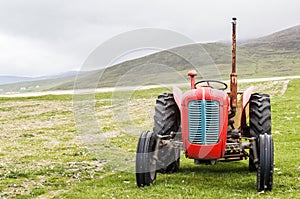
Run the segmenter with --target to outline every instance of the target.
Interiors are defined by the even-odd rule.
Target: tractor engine
[[[206,87],[201,87],[198,89],[193,89],[187,92],[182,96],[181,107],[182,135],[183,146],[186,157],[198,160],[213,160],[218,159],[224,156],[226,146],[226,142],[228,119],[229,100],[227,95],[224,91],[212,88],[208,86]]]

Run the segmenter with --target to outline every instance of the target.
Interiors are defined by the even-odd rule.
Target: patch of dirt
[[[286,92],[288,85],[290,81],[291,80],[285,80],[283,86],[283,88],[281,90],[281,95],[282,95]]]

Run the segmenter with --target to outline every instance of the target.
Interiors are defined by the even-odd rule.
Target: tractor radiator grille
[[[219,138],[219,125],[220,121],[219,119],[220,113],[219,102],[211,100],[195,100],[189,102],[188,107],[188,119],[189,139],[190,143],[199,144],[214,144],[218,142]]]

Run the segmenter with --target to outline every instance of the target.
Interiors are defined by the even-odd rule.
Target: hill
[[[147,56],[117,64],[103,70],[98,70],[86,72],[79,75],[76,82],[77,88],[85,88],[108,87],[156,84],[170,84],[186,82],[187,80],[186,72],[196,66],[199,72],[199,78],[215,78],[227,80],[231,69],[231,45],[223,43],[206,43],[204,44],[192,44],[171,49],[152,54]],[[238,74],[240,78],[270,77],[277,76],[300,75],[300,25],[256,39],[237,46],[237,62]],[[4,85],[0,85],[0,89],[5,92],[12,91],[19,91],[22,87],[31,88],[27,90],[60,90],[73,89],[74,85],[75,76],[69,76],[37,81]]]
[[[0,85],[7,84],[22,82],[29,81],[34,81],[34,79],[29,77],[17,76],[10,76],[2,75],[4,76],[0,76]]]
[[[218,78],[213,66],[215,66],[220,74],[220,78],[227,80],[231,70],[231,45],[224,43],[206,43],[204,44],[195,44],[183,46],[166,51],[164,51],[133,60],[127,61],[106,69],[103,73],[97,87],[114,86],[129,86],[143,84],[160,83],[158,84],[186,82],[187,78],[186,75],[188,70],[193,69],[192,64],[196,66],[202,77],[207,78]],[[296,75],[300,75],[300,47],[299,43],[300,33],[300,26],[296,26],[291,28],[268,35],[237,46],[237,64],[239,77],[244,78],[266,77]],[[84,88],[91,86],[91,81],[97,81],[102,71],[98,71],[88,76],[80,78],[80,81],[77,81],[77,87]],[[60,85],[53,89],[72,89],[73,84],[70,82],[67,84]]]
[[[298,25],[272,34],[267,36],[252,40],[251,40],[244,44],[242,46],[250,48],[267,48],[275,50],[295,51],[299,51],[300,49],[300,25]]]
[[[67,82],[73,82],[78,73],[78,71],[71,71],[67,72],[55,75],[43,76],[34,77],[12,76],[0,76],[0,92],[4,92],[35,91],[41,91],[50,89],[58,85],[63,84]],[[80,73],[84,74],[84,71]]]

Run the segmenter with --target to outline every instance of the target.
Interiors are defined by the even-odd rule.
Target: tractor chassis
[[[256,145],[256,138],[254,137],[240,137],[235,139],[231,138],[227,140],[226,148],[224,157],[221,158],[216,160],[215,159],[209,160],[205,160],[195,159],[195,164],[215,164],[217,161],[224,162],[239,161],[244,159],[246,160],[249,156],[249,154],[244,150],[247,149],[253,149],[254,159],[255,166],[258,167],[258,153]],[[171,132],[171,134],[169,135],[156,135],[157,139],[157,146],[156,150],[155,157],[157,157],[157,151],[162,147],[178,148],[182,150],[183,148],[183,144],[182,140],[177,139],[177,137],[181,137],[181,132]],[[244,140],[246,141],[241,141]]]

